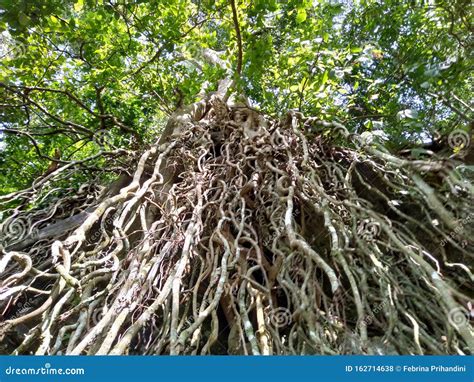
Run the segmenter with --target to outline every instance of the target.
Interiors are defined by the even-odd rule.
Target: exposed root
[[[78,196],[58,198],[43,208],[28,212],[17,208],[1,225],[5,243],[0,268],[2,275],[0,294],[2,352],[21,354],[274,354],[414,354],[471,353],[474,346],[470,315],[473,276],[471,272],[474,249],[472,186],[446,167],[446,160],[411,161],[392,156],[379,147],[368,146],[337,123],[326,123],[291,111],[282,121],[267,119],[248,109],[230,108],[215,98],[208,113],[198,121],[183,118],[169,142],[153,144],[139,159],[132,181],[115,194],[104,197],[95,186],[84,186]],[[61,221],[66,217],[74,221],[53,238],[44,234],[48,223]],[[31,203],[45,197],[46,187],[35,194]]]

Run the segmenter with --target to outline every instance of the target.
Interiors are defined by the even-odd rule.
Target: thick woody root
[[[221,104],[210,111],[204,119],[181,127],[168,143],[154,145],[141,156],[130,185],[94,205],[87,196],[94,188],[72,200],[63,198],[40,212],[23,213],[3,223],[4,233],[20,222],[27,228],[42,227],[70,208],[89,213],[81,225],[57,238],[38,241],[19,251],[5,249],[0,263],[3,352],[46,354],[465,354],[472,352],[473,334],[470,322],[473,239],[472,186],[459,178],[454,170],[445,170],[447,161],[413,161],[397,158],[373,145],[369,146],[337,124],[326,123],[292,112],[282,121],[258,118],[254,112],[238,113]],[[331,139],[324,138],[329,128]],[[312,138],[304,133],[313,130]]]

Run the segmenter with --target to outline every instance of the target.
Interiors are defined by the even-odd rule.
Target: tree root
[[[75,198],[60,197],[41,209],[10,211],[0,228],[4,238],[0,290],[2,353],[22,354],[471,354],[474,344],[471,320],[473,232],[472,186],[451,171],[442,172],[435,158],[415,163],[393,156],[377,145],[368,146],[338,123],[322,122],[291,111],[282,121],[259,117],[250,110],[246,120],[232,121],[232,111],[222,102],[218,113],[215,102],[208,113],[198,121],[182,118],[171,142],[157,142],[141,155],[130,183],[117,193],[98,202],[99,188],[86,184]],[[75,211],[71,216],[88,213],[54,237],[41,233],[66,216],[65,211]],[[31,205],[45,196],[49,188],[43,187],[32,197]],[[310,139],[304,134],[309,124],[320,131]],[[40,239],[32,241],[32,229]],[[438,184],[427,181],[436,177]]]

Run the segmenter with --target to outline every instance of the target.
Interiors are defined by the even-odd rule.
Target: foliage
[[[53,153],[56,146],[61,149],[63,158],[81,160],[99,149],[91,141],[96,131],[110,129],[116,143],[127,148],[132,140],[147,141],[156,135],[167,115],[178,106],[195,100],[200,89],[214,90],[223,70],[202,60],[203,49],[208,48],[222,53],[234,68],[236,53],[235,34],[228,4],[223,1],[135,1],[125,2],[4,0],[0,23],[4,43],[0,72],[2,107],[2,128],[18,131],[2,133],[0,193],[4,194],[24,187],[45,170]],[[468,100],[472,90],[472,39],[470,33],[469,3],[438,1],[425,2],[373,1],[350,2],[342,1],[246,1],[237,3],[244,44],[244,67],[236,85],[247,94],[255,107],[274,115],[288,109],[298,109],[304,113],[344,122],[352,131],[383,130],[395,146],[429,140],[437,132],[445,133],[457,128],[465,128],[473,116]],[[26,131],[35,135],[40,156],[25,135]],[[103,114],[113,115],[121,125],[109,118],[98,118]]]

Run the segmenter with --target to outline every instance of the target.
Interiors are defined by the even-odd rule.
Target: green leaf
[[[325,85],[328,80],[329,76],[329,72],[327,69],[323,74],[321,81],[321,86]]]
[[[307,18],[307,14],[305,9],[301,8],[299,8],[297,12],[296,18],[296,22],[299,24],[304,22]]]
[[[84,3],[83,5],[83,0],[77,0],[77,1],[74,5],[74,9],[76,12],[80,12],[82,10]]]

